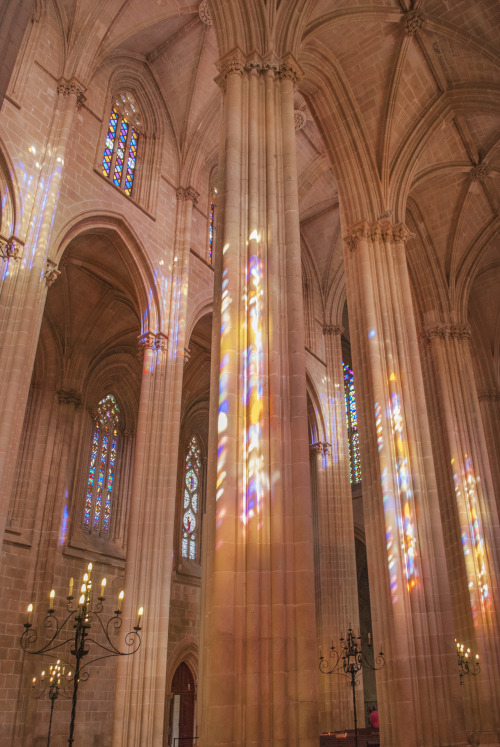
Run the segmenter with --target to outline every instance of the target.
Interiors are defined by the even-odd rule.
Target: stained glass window
[[[118,95],[113,104],[111,111],[102,162],[102,173],[127,194],[131,196],[136,166],[138,145],[139,141],[139,128],[141,123],[137,106],[131,94],[125,92]]]
[[[353,371],[347,363],[343,362],[345,400],[346,414],[346,423],[349,445],[349,455],[350,483],[355,484],[361,482],[361,470],[359,440],[359,436],[357,424],[357,415]]]
[[[208,256],[209,262],[213,263],[214,234],[215,228],[215,202],[213,197],[210,203],[209,216],[209,233],[208,252]]]
[[[119,408],[113,396],[108,395],[98,403],[94,426],[83,520],[83,528],[90,533],[97,534],[101,536],[109,536],[111,516],[112,496],[118,440]]]
[[[189,442],[186,453],[185,464],[184,494],[183,505],[183,514],[181,544],[181,551],[182,557],[192,560],[197,560],[198,540],[199,501],[200,493],[201,465],[201,454],[198,439],[194,435]]]

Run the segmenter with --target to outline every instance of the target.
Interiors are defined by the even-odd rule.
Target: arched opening
[[[194,738],[195,692],[195,684],[193,675],[185,662],[181,662],[177,668],[172,679],[170,713],[170,717],[167,747],[192,747]]]

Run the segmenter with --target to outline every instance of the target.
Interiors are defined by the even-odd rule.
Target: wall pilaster
[[[20,442],[24,410],[26,405],[47,288],[56,279],[58,271],[54,263],[48,258],[50,238],[74,115],[84,90],[79,81],[60,79],[57,88],[58,94],[55,109],[35,192],[31,204],[27,198],[21,225],[17,229],[20,235],[7,238],[2,247],[2,283],[0,287],[0,424],[0,539],[3,539],[7,509],[14,477],[15,459]]]

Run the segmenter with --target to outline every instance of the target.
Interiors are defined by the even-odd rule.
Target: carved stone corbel
[[[47,258],[47,265],[46,269],[44,273],[44,277],[46,281],[47,287],[50,287],[61,274],[61,271],[57,268],[57,264],[51,260]]]
[[[21,257],[21,253],[22,243],[12,235],[8,238],[0,236],[0,255],[3,261],[9,261],[11,258],[15,261],[19,261]]]

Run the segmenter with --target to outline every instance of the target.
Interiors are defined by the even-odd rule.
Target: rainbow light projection
[[[119,408],[113,396],[108,394],[98,405],[93,437],[83,520],[83,528],[103,536],[109,535],[111,512],[111,501],[114,479],[114,471],[116,458],[119,415]]]
[[[362,478],[361,473],[360,451],[359,444],[359,435],[357,427],[357,414],[354,383],[354,375],[352,370],[346,362],[343,362],[345,402],[346,418],[346,426],[348,435],[349,447],[349,461],[350,481],[352,485],[360,482]]]
[[[487,566],[486,550],[481,518],[475,477],[471,459],[466,453],[460,474],[456,470],[453,476],[458,506],[461,514],[465,513],[467,523],[462,522],[462,543],[468,578],[469,591],[473,616],[476,616],[478,596],[483,614],[486,612],[490,599]],[[455,466],[455,459],[450,462]]]
[[[394,372],[390,377],[391,390],[390,409],[390,414],[396,462],[396,476],[399,501],[400,538],[404,561],[404,565],[407,587],[410,592],[417,585],[417,571],[415,562],[417,545],[414,517],[413,494],[408,466],[409,461],[404,430],[403,416],[399,398],[395,390],[396,378]]]
[[[248,239],[251,250],[247,265],[245,297],[244,297],[246,312],[246,337],[247,345],[242,354],[243,386],[243,405],[245,409],[246,419],[243,446],[243,461],[246,466],[243,476],[243,494],[241,520],[245,526],[249,520],[261,514],[264,494],[266,485],[264,467],[264,459],[261,447],[263,431],[263,347],[262,324],[263,272],[261,259],[258,255],[259,237],[255,230]]]
[[[225,269],[222,276],[221,319],[221,355],[219,379],[219,400],[218,423],[217,481],[216,488],[216,501],[220,499],[224,491],[223,483],[226,476],[225,464],[227,455],[227,442],[228,408],[229,354],[224,351],[227,344],[227,340],[230,329],[230,323],[231,299],[228,288],[227,270]],[[220,510],[216,519],[218,526],[222,518]]]
[[[185,464],[184,496],[183,511],[184,509],[181,543],[181,549],[182,557],[192,560],[196,559],[197,544],[198,502],[201,462],[201,455],[198,440],[194,435],[189,443],[186,455]]]

